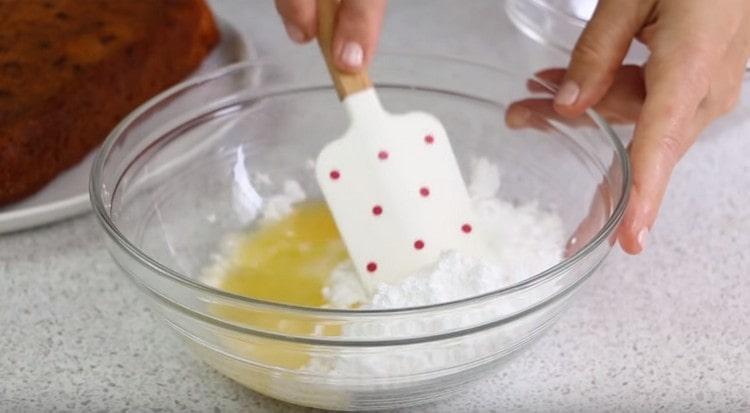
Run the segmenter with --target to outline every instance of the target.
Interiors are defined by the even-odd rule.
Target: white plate
[[[0,234],[29,228],[69,218],[90,211],[90,204],[88,190],[88,186],[91,167],[95,156],[96,149],[86,157],[83,161],[59,175],[41,190],[33,195],[23,200],[4,207],[0,207]],[[225,21],[218,20],[218,25],[221,35],[221,41],[192,76],[201,75],[226,65],[255,57],[254,52],[235,28]]]

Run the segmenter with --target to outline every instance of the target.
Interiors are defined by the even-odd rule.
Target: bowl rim
[[[580,17],[566,12],[554,6],[547,0],[529,0],[540,8],[545,10],[553,14],[560,16],[564,19],[568,21],[569,23],[577,25],[579,28],[583,29],[588,21],[587,19],[580,18]]]
[[[166,277],[188,288],[212,295],[230,302],[310,315],[353,317],[392,315],[405,315],[474,304],[531,288],[565,271],[584,259],[603,242],[606,242],[623,217],[630,196],[631,182],[631,168],[626,148],[609,124],[591,108],[584,113],[592,119],[598,128],[610,141],[621,166],[622,182],[621,194],[605,224],[587,244],[575,253],[543,271],[512,285],[481,294],[447,302],[420,306],[383,309],[345,309],[319,308],[257,299],[221,290],[200,282],[158,262],[140,249],[119,231],[102,199],[101,175],[105,161],[121,135],[139,117],[167,98],[199,84],[220,78],[229,74],[252,68],[284,64],[279,57],[267,57],[259,59],[232,64],[203,75],[179,83],[158,94],[141,105],[128,115],[110,132],[97,155],[92,167],[89,185],[89,193],[94,212],[104,230],[119,248],[159,276]],[[534,75],[520,74],[492,64],[471,61],[457,57],[437,54],[389,53],[379,53],[380,58],[415,59],[424,59],[479,68],[522,80],[535,80],[554,93],[556,86]],[[569,290],[564,289],[530,307],[535,308],[565,293]],[[153,291],[151,291],[169,302],[193,313],[198,313]],[[495,321],[513,318],[512,314]],[[215,322],[219,320],[208,317]],[[149,290],[149,286],[141,285]]]
[[[537,26],[533,24],[527,24],[522,17],[519,17],[517,8],[524,7],[533,7],[549,16],[556,18],[562,23],[575,30],[582,31],[585,27],[589,20],[581,18],[575,15],[566,12],[556,7],[547,0],[508,0],[505,4],[505,13],[512,25],[525,35],[543,45],[551,47],[567,55],[573,50],[573,45],[562,42],[546,33]]]

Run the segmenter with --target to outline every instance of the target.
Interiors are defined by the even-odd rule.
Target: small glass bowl
[[[242,231],[252,224],[264,200],[279,190],[253,184],[248,178],[257,173],[269,174],[275,182],[297,179],[311,197],[321,197],[309,165],[326,142],[344,131],[347,120],[321,61],[260,61],[234,65],[176,86],[156,97],[127,117],[110,135],[93,166],[90,191],[93,207],[106,233],[110,254],[195,355],[231,378],[265,395],[298,404],[338,410],[398,408],[432,401],[458,393],[464,385],[491,372],[546,331],[610,250],[613,236],[627,201],[630,176],[625,148],[604,121],[592,111],[575,120],[562,120],[547,110],[525,112],[526,126],[511,125],[509,108],[528,98],[537,105],[551,102],[552,89],[540,80],[530,89],[527,78],[498,68],[446,58],[380,54],[370,70],[384,104],[390,111],[424,110],[436,114],[445,125],[464,174],[474,157],[483,156],[501,167],[503,199],[520,203],[536,201],[541,208],[559,214],[567,235],[578,241],[562,262],[516,285],[454,302],[416,308],[369,311],[318,309],[257,300],[220,291],[203,282],[204,271],[227,234]],[[321,365],[347,361],[364,367],[332,373],[309,367],[311,358]],[[362,336],[340,336],[343,327],[362,329]],[[589,231],[580,231],[583,221]]]
[[[506,13],[511,21],[519,30],[532,39],[546,46],[559,50],[567,55],[571,53],[580,35],[593,14],[599,0],[506,0],[505,6]],[[625,59],[625,63],[636,64],[643,64],[647,60],[648,50],[644,45],[634,41]]]

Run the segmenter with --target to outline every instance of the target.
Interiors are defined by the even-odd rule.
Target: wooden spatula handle
[[[355,74],[344,73],[335,67],[332,51],[333,35],[337,9],[339,5],[340,0],[317,0],[318,34],[318,42],[337,91],[339,98],[343,100],[350,95],[368,88],[372,86],[366,70],[362,70]]]

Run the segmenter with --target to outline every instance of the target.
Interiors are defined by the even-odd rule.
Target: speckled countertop
[[[649,238],[649,251],[635,259],[614,251],[557,326],[531,348],[493,376],[474,385],[460,397],[416,411],[750,411],[750,161],[750,90],[744,91],[738,110],[711,126],[677,169],[658,224]],[[161,324],[105,252],[99,227],[91,214],[69,221],[0,237],[0,411],[308,411],[263,397],[245,389],[191,358],[173,335]],[[450,54],[495,63],[510,50],[518,53],[511,63],[527,68],[566,60],[532,43],[511,29],[498,1],[451,2],[447,1],[393,1],[386,24],[382,49]],[[280,26],[272,15],[272,1],[213,0],[215,11],[242,30],[262,55],[298,52],[284,38]]]

